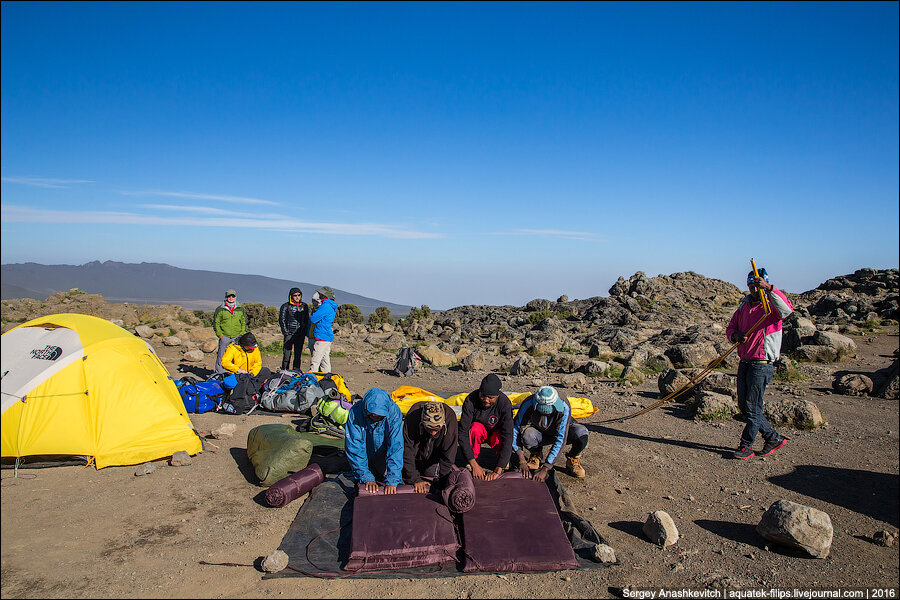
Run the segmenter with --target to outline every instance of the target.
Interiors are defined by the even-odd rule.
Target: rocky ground
[[[460,307],[401,328],[356,326],[339,329],[332,369],[343,376],[352,392],[414,384],[442,396],[472,390],[491,369],[501,375],[507,392],[529,391],[541,383],[554,383],[571,395],[588,397],[601,410],[584,421],[592,435],[583,460],[588,474],[584,480],[561,476],[580,514],[589,519],[615,550],[621,564],[600,570],[525,574],[483,574],[435,579],[324,580],[308,578],[264,579],[256,567],[201,566],[200,561],[250,564],[275,549],[296,514],[300,500],[278,510],[267,507],[245,455],[247,432],[261,423],[294,421],[291,416],[202,414],[191,418],[200,431],[211,431],[225,422],[238,425],[233,439],[209,440],[189,466],[173,467],[159,459],[154,472],[137,478],[134,466],[96,470],[74,466],[2,472],[2,597],[509,597],[611,597],[625,588],[804,589],[897,588],[900,570],[899,546],[877,544],[881,532],[896,536],[900,519],[898,407],[895,385],[898,338],[896,319],[897,276],[895,270],[857,273],[829,280],[826,288],[791,296],[798,309],[793,354],[766,397],[772,406],[811,402],[821,416],[820,426],[809,429],[778,426],[791,441],[772,456],[742,461],[729,459],[743,426],[724,410],[705,413],[700,393],[624,422],[601,423],[608,418],[627,415],[655,401],[667,373],[689,374],[722,349],[722,330],[741,295],[735,286],[690,273],[648,279],[640,273],[613,286],[609,298],[537,300],[524,307]],[[205,329],[176,307],[113,306],[90,294],[68,293],[44,301],[3,301],[3,332],[26,317],[68,311],[101,315],[136,331],[140,324],[175,379],[211,368],[213,356],[202,351]],[[767,542],[754,530],[764,511],[782,498],[827,512],[835,530],[829,557],[818,560]],[[439,351],[451,357],[447,366],[423,367],[407,379],[389,375],[398,338],[424,352]],[[649,512],[668,511],[679,530],[680,541],[664,550],[650,543],[640,531]],[[717,372],[720,393],[727,408],[733,361]],[[265,355],[264,363],[275,370],[281,356]],[[856,376],[855,385],[836,385],[844,376]],[[200,360],[185,359],[195,349],[201,352]]]

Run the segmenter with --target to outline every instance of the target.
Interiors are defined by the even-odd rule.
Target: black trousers
[[[293,370],[301,370],[301,363],[302,353],[304,345],[305,335],[303,331],[299,329],[292,334],[285,336],[283,344],[283,358],[281,368],[283,370],[288,370],[291,362],[291,355],[293,350],[294,355],[293,362]]]

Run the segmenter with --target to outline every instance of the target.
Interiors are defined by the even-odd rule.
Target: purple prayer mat
[[[474,481],[478,500],[472,509],[462,515],[461,536],[463,540],[465,560],[464,572],[483,571],[550,571],[579,568],[579,564],[562,524],[557,508],[546,484],[524,479],[519,472],[506,472],[493,481]]]

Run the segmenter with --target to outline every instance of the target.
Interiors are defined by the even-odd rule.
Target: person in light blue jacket
[[[351,466],[354,478],[360,483],[364,484],[367,491],[374,492],[378,490],[377,480],[381,480],[385,483],[384,494],[395,494],[402,477],[403,453],[404,448],[403,433],[403,417],[400,409],[385,390],[378,388],[372,388],[367,391],[362,400],[355,403],[350,410],[348,419],[345,425],[345,453]]]
[[[331,287],[324,286],[315,292],[313,300],[317,307],[310,317],[310,323],[312,327],[312,332],[310,336],[312,344],[312,351],[310,372],[331,372],[330,352],[334,336],[332,328],[338,306],[334,299],[334,293]]]

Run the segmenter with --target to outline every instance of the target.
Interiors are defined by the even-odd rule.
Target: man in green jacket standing
[[[215,365],[215,373],[226,373],[222,366],[221,361],[228,346],[247,332],[247,318],[243,307],[237,304],[235,289],[226,290],[224,303],[216,308],[213,317],[213,326],[216,334],[219,339],[218,350]]]

